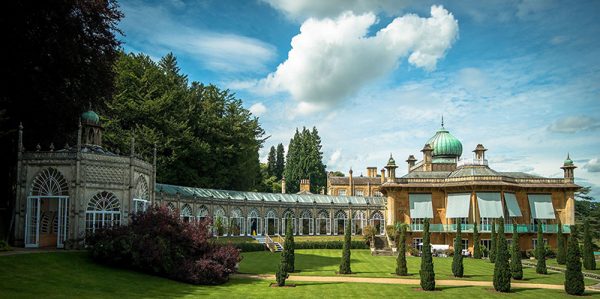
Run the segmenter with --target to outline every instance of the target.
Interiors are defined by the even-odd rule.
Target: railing
[[[267,234],[265,234],[265,243],[270,251],[273,252],[275,252],[276,248],[275,249],[275,244],[271,237]]]
[[[456,232],[458,224],[430,224],[430,232]],[[517,224],[517,233],[537,233],[537,225],[533,224]],[[558,224],[546,224],[542,226],[542,233],[558,233]],[[424,224],[409,224],[409,231],[416,232],[423,231]],[[473,232],[473,224],[461,224],[461,232]],[[479,232],[491,232],[491,224],[485,224],[480,226]],[[513,224],[505,224],[504,231],[506,233],[513,233]],[[571,231],[569,225],[563,225],[563,233],[570,233]]]

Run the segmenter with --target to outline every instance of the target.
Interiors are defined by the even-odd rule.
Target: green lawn
[[[593,273],[598,274],[600,275],[600,261],[596,261],[597,265],[597,269],[595,270],[587,270],[582,266],[582,271],[585,272]],[[558,265],[558,262],[557,264],[556,259],[551,259],[553,260],[547,260],[547,265],[550,266],[557,267],[566,268],[566,265]],[[532,264],[533,263],[537,262],[535,260],[531,260]]]
[[[65,253],[35,253],[0,257],[0,298],[196,298],[200,297],[243,298],[263,298],[267,296],[275,296],[283,298],[304,298],[327,297],[361,298],[384,297],[423,298],[424,292],[415,290],[416,286],[352,283],[321,283],[301,282],[294,288],[269,288],[270,281],[235,279],[224,285],[218,286],[195,286],[121,269],[115,269],[95,264],[88,259],[85,253]],[[439,287],[439,291],[427,293],[427,297],[446,298],[460,298],[464,297],[479,298],[506,298],[506,296],[522,298],[539,298],[544,296],[552,298],[568,298],[563,291],[532,289],[516,289],[513,294],[499,294],[486,288],[470,287]],[[590,292],[588,298],[600,298],[600,293]]]
[[[345,240],[343,235],[339,235],[337,236],[294,236],[294,241],[297,242],[305,242],[310,241],[314,242],[331,241],[341,241]],[[352,239],[356,241],[364,241],[364,237],[362,236],[353,236]],[[284,236],[281,237],[284,238]]]
[[[317,250],[295,250],[295,266],[300,272],[294,274],[303,275],[334,276],[339,266],[341,255],[341,250],[333,249],[321,249]],[[370,250],[352,250],[351,261],[351,266],[355,276],[364,277],[399,277],[394,274],[395,270],[395,257],[381,256],[371,256]],[[240,272],[256,274],[274,274],[279,261],[279,254],[273,254],[269,252],[249,252],[242,254],[244,258],[240,267]],[[494,265],[487,260],[464,259],[465,277],[461,279],[469,280],[492,281],[493,277]],[[524,278],[521,282],[555,284],[564,284],[564,274],[552,272],[547,275],[536,274],[534,268],[524,268]],[[451,269],[452,258],[434,258],[434,267],[437,279],[457,279],[452,276]],[[420,257],[407,257],[408,271],[413,275],[404,278],[417,278],[420,265]],[[586,285],[598,283],[597,281],[586,279]]]

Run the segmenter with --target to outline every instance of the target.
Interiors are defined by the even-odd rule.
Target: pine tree
[[[573,295],[583,295],[585,290],[584,277],[582,272],[581,257],[579,249],[579,243],[577,237],[576,229],[573,224],[571,227],[571,233],[568,239],[567,250],[566,264],[565,279],[564,284],[566,293]]]
[[[457,230],[455,239],[454,244],[454,253],[452,265],[452,272],[455,277],[463,277],[464,267],[463,263],[462,248],[462,244],[461,225],[459,222],[457,225]]]
[[[400,276],[406,276],[408,275],[406,258],[406,227],[403,225],[401,225],[400,230],[400,235],[398,239],[397,240],[397,250],[398,254],[397,259],[396,274]]]
[[[496,291],[501,292],[510,292],[511,286],[511,270],[509,266],[509,259],[506,240],[504,232],[504,222],[503,218],[500,218],[499,223],[498,233],[496,236],[496,241],[497,245],[496,252],[496,256],[494,268],[494,280],[493,284]]]
[[[492,223],[491,234],[491,242],[489,253],[489,258],[490,262],[494,263],[495,261],[496,256],[497,238],[496,232],[495,229],[496,223],[495,219]]]
[[[352,274],[350,261],[351,253],[350,249],[351,245],[351,227],[349,218],[346,222],[344,238],[342,257],[339,269],[339,274]]]
[[[435,289],[435,277],[434,268],[431,251],[430,234],[429,229],[430,225],[429,223],[429,219],[425,219],[424,221],[423,242],[421,258],[420,281],[421,288],[426,291],[431,291]]]
[[[584,223],[584,233],[583,256],[583,265],[586,270],[596,270],[596,265],[593,250],[592,240],[592,236],[590,230],[590,224],[587,218]]]
[[[547,274],[546,259],[545,255],[546,255],[545,245],[543,241],[543,237],[542,226],[541,222],[538,223],[537,242],[535,250],[535,254],[537,261],[536,269],[536,273],[541,274]]]
[[[473,240],[474,244],[473,251],[473,258],[477,259],[481,259],[482,255],[481,257],[480,237],[479,232],[478,233],[477,223],[474,223],[473,230]]]
[[[275,176],[276,166],[276,150],[274,146],[273,145],[270,149],[267,160],[267,172],[268,176]]]
[[[322,188],[326,187],[326,168],[322,161],[321,142],[318,132],[315,128],[311,131],[303,127],[302,133],[297,129],[289,144],[284,171],[284,175],[286,179],[286,190],[290,193],[295,193],[299,191],[299,184],[301,179],[310,179],[310,191],[317,194]]]
[[[562,225],[559,219],[558,225],[557,244],[557,255],[556,259],[558,264],[563,266],[566,262],[566,252],[565,241],[565,237],[563,233],[562,226]]]
[[[512,246],[511,247],[511,274],[513,279],[517,280],[521,280],[523,277],[523,271],[521,257],[519,242],[519,235],[517,229],[517,225],[513,224]]]
[[[285,166],[285,157],[284,148],[283,144],[279,143],[276,149],[276,155],[275,170],[274,175],[276,176],[277,180],[281,180],[282,179]]]
[[[286,273],[293,273],[295,270],[295,246],[293,232],[292,219],[287,217],[286,222],[286,231],[284,247],[284,255],[286,259],[286,267],[287,265]]]

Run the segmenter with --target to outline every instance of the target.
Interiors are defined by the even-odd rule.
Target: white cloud
[[[450,12],[439,6],[431,6],[431,18],[422,18],[412,14],[397,18],[373,36],[368,36],[369,28],[378,21],[375,15],[371,13],[356,15],[351,12],[344,13],[335,19],[309,19],[302,24],[299,34],[293,38],[287,60],[279,65],[276,71],[263,80],[264,90],[272,92],[287,92],[299,103],[300,111],[327,108],[353,95],[367,84],[392,72],[398,65],[401,59],[408,56],[409,63],[417,67],[430,71],[434,70],[438,61],[451,46],[458,36],[458,23]]]
[[[176,54],[188,56],[197,61],[204,67],[213,71],[235,73],[267,71],[266,64],[274,59],[276,51],[275,47],[259,40],[235,34],[221,33],[197,29],[185,25],[171,18],[167,10],[160,6],[146,6],[139,4],[126,3],[121,6],[126,16],[120,25],[128,36],[133,36],[138,43],[130,46],[140,49],[151,55],[160,56],[172,51]]]
[[[262,0],[270,5],[274,8],[283,12],[289,17],[293,19],[302,20],[312,17],[320,18],[329,17],[334,17],[345,11],[352,11],[355,13],[378,12],[383,11],[394,15],[412,1],[386,0],[329,0],[325,1],[321,0]]]
[[[263,115],[267,110],[267,108],[263,103],[259,102],[254,104],[249,108],[249,110],[253,115],[258,117],[259,116]]]
[[[564,133],[574,133],[582,131],[596,130],[596,129],[600,128],[600,122],[598,119],[587,116],[569,116],[558,120],[549,126],[548,129],[553,132]]]
[[[327,166],[330,168],[336,164],[341,157],[341,151],[340,149],[336,149],[331,155],[328,162],[327,161]]]
[[[600,172],[600,162],[598,158],[594,158],[587,162],[583,167],[585,169],[589,172]]]

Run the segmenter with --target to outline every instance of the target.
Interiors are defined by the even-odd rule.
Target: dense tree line
[[[299,191],[301,179],[310,179],[310,191],[313,193],[319,193],[327,184],[327,174],[325,171],[325,164],[323,164],[323,152],[321,152],[321,138],[317,128],[313,127],[312,131],[304,127],[301,132],[297,129],[289,144],[286,160],[285,168],[283,172],[286,182],[286,191],[289,193],[295,193]]]
[[[255,190],[261,181],[258,151],[263,142],[262,137],[264,133],[256,118],[246,109],[242,107],[242,102],[227,90],[222,90],[213,85],[206,85],[196,82],[189,83],[187,77],[181,73],[175,57],[171,54],[166,55],[157,63],[144,54],[121,54],[116,64],[115,95],[107,104],[105,123],[105,142],[107,146],[122,151],[129,151],[131,136],[136,138],[136,151],[141,157],[149,160],[155,143],[158,151],[157,172],[157,180],[166,183],[213,188],[222,188],[238,190]]]
[[[66,143],[74,144],[78,117],[90,104],[101,109],[105,100],[111,98],[114,90],[113,82],[114,72],[113,65],[118,56],[119,41],[115,35],[119,33],[117,25],[123,16],[114,0],[93,1],[5,1],[0,12],[0,32],[6,44],[0,59],[2,78],[0,94],[0,157],[3,170],[0,177],[0,211],[4,210],[0,216],[0,236],[5,235],[11,217],[17,158],[17,128],[21,122],[24,127],[24,145],[26,149],[33,150],[38,143],[47,151],[51,142],[59,149]]]

